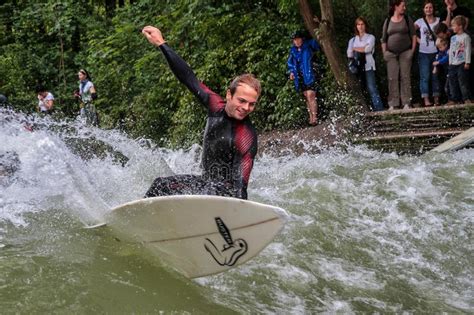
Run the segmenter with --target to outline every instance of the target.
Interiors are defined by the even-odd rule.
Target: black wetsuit
[[[247,200],[247,187],[255,156],[257,152],[257,134],[248,117],[242,120],[237,120],[228,116],[225,111],[225,100],[202,83],[198,81],[193,71],[184,60],[175,53],[167,44],[159,46],[167,61],[172,71],[178,79],[182,83],[191,91],[208,110],[207,123],[204,136],[202,162],[203,176],[185,175],[180,175],[156,179],[144,197],[181,194],[202,194],[231,196]]]

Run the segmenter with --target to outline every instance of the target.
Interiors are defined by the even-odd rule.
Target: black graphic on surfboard
[[[219,232],[223,238],[225,242],[222,246],[222,250],[217,246],[207,237],[204,246],[218,264],[222,266],[233,266],[237,262],[239,258],[247,252],[248,246],[246,241],[242,239],[233,240],[229,230],[223,221],[220,217],[216,217],[215,219]]]

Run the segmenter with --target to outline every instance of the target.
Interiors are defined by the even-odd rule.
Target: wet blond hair
[[[261,84],[259,80],[252,74],[248,73],[237,76],[233,81],[232,81],[229,87],[230,92],[232,96],[234,95],[237,88],[240,84],[246,84],[252,88],[257,92],[258,96],[260,96],[261,92]]]

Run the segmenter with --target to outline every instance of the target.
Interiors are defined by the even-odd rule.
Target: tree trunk
[[[334,25],[334,18],[331,0],[320,0],[321,14],[321,20],[316,16],[314,16],[308,0],[298,0],[299,2],[300,13],[304,21],[305,26],[309,30],[313,37],[316,37],[321,46],[328,61],[332,73],[338,84],[343,87],[348,87],[356,98],[358,103],[362,105],[366,111],[368,108],[363,96],[359,83],[348,73],[345,59],[340,52],[336,44],[336,41]]]
[[[106,15],[108,18],[112,18],[114,16],[115,12],[116,4],[116,0],[105,0]]]

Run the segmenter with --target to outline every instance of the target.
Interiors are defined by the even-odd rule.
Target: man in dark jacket
[[[290,79],[294,81],[295,89],[298,91],[302,91],[305,98],[309,115],[309,125],[317,125],[317,114],[318,108],[316,98],[316,76],[313,69],[312,60],[314,52],[319,51],[320,47],[317,41],[313,38],[305,40],[304,32],[298,31],[293,33],[291,37],[293,42],[287,63]]]

